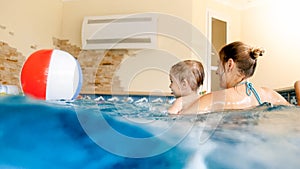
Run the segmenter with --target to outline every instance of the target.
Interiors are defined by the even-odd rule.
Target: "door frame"
[[[207,10],[207,32],[207,40],[208,38],[207,51],[207,60],[206,66],[207,64],[207,70],[206,74],[207,74],[206,82],[207,88],[206,86],[207,92],[211,92],[211,71],[213,70],[217,71],[217,67],[211,65],[211,58],[212,54],[213,54],[211,50],[212,46],[212,20],[213,18],[226,22],[226,45],[230,40],[230,21],[227,16],[227,15],[215,12],[215,11],[208,9]]]

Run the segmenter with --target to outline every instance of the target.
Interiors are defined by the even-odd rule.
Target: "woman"
[[[241,42],[237,41],[229,44],[225,46],[220,50],[219,55],[219,63],[217,71],[218,77],[219,75],[220,85],[225,90],[215,91],[204,95],[194,104],[187,110],[182,113],[197,113],[222,110],[227,109],[244,109],[249,108],[260,105],[265,103],[269,103],[275,105],[290,105],[280,94],[271,89],[263,87],[255,87],[247,80],[254,74],[257,63],[257,58],[263,55],[264,51],[258,48],[254,48],[247,45]]]

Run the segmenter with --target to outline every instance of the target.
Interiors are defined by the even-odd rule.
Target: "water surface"
[[[1,96],[0,101],[0,168],[81,168],[96,169],[100,168],[111,169],[115,168],[130,169],[164,168],[179,169],[183,168],[194,169],[200,168],[215,169],[221,168],[230,169],[254,169],[286,168],[295,169],[300,167],[300,129],[298,121],[300,117],[300,108],[280,106],[274,107],[261,106],[251,110],[223,111],[201,115],[170,116],[164,111],[171,104],[163,100],[147,99],[137,101],[111,100],[90,100],[86,99],[71,101],[56,101],[50,102],[34,100],[23,96]]]

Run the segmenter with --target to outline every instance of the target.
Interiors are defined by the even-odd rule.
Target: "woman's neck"
[[[234,87],[241,86],[239,85],[244,85],[247,81],[248,83],[247,79],[244,79],[242,80],[235,85]]]
[[[246,83],[247,82],[247,78],[241,77],[237,77],[237,79],[236,77],[234,81],[233,79],[231,84],[230,82],[227,86],[227,88],[230,88],[239,86]]]

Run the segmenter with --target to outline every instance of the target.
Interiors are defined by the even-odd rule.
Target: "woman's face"
[[[218,63],[218,67],[216,73],[219,77],[220,87],[224,89],[227,87],[226,82],[227,81],[226,76],[225,69],[221,61],[219,59]]]

